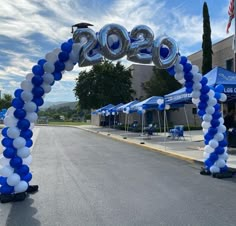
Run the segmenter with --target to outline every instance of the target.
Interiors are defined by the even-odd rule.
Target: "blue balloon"
[[[206,161],[204,162],[206,166],[210,168],[214,163],[209,159],[206,159],[208,160],[204,160]]]
[[[214,162],[218,160],[218,158],[219,158],[217,154],[213,152],[214,153],[211,153],[209,157],[210,161]]]
[[[193,81],[188,81],[185,83],[185,87],[188,88],[192,88],[193,86]]]
[[[199,98],[202,102],[207,102],[209,100],[209,96],[205,94],[201,94]]]
[[[31,82],[32,80],[32,83],[36,86],[40,86],[43,82],[43,77],[39,76],[40,75],[35,75],[34,77],[33,75]]]
[[[3,138],[1,142],[4,147],[13,147],[13,139],[9,138]]]
[[[192,93],[193,89],[194,88],[189,87],[187,88],[186,89],[186,93]]]
[[[64,63],[60,61],[57,61],[54,63],[55,69],[54,73],[55,72],[60,72],[64,70],[65,68],[65,64]]]
[[[70,53],[72,49],[72,45],[73,43],[72,42],[68,40],[68,42],[64,42],[61,46],[61,50],[65,52]]]
[[[2,176],[0,176],[0,185],[5,185],[6,183],[7,178]]]
[[[205,86],[208,82],[208,79],[207,78],[203,76],[201,81],[199,82],[203,85],[201,86]]]
[[[218,131],[217,128],[216,128],[212,126],[212,128],[211,126],[208,130],[208,133],[214,136]]]
[[[224,152],[224,148],[220,146],[219,146],[215,149],[215,153],[219,155],[223,154]]]
[[[24,130],[28,130],[30,126],[30,124],[29,120],[25,119],[22,119],[18,121],[17,126],[19,129]]]
[[[217,111],[215,111],[212,116],[214,120],[215,119],[219,119],[222,115],[221,112]]]
[[[186,81],[192,81],[193,79],[193,74],[190,72],[186,73],[184,73],[184,77]]]
[[[220,110],[221,107],[220,104],[217,103],[214,107],[216,112]]]
[[[74,42],[72,38],[70,38],[70,40],[69,38],[67,42],[72,45],[73,45]]]
[[[42,87],[38,86],[34,87],[32,90],[32,94],[33,92],[34,97],[40,97],[44,95],[44,89]]]
[[[226,164],[224,167],[220,168],[220,172],[223,173],[228,171],[228,166]]]
[[[219,146],[224,147],[225,147],[227,146],[227,142],[225,138],[224,140],[223,140],[219,142]]]
[[[19,168],[22,164],[22,159],[20,157],[16,156],[12,158],[9,163],[11,164],[9,165],[13,168]]]
[[[198,112],[197,112],[200,117],[202,117],[205,113],[205,111],[203,110],[198,110]]]
[[[202,85],[202,86],[201,90],[200,90],[202,94],[205,94],[209,92],[210,91],[210,87],[206,85]]]
[[[6,148],[3,152],[3,154],[5,158],[12,158],[16,155],[17,151],[16,149],[12,147],[10,147]]]
[[[30,182],[32,178],[32,174],[29,172],[28,174],[20,178],[23,180],[27,182]]]
[[[214,98],[215,97],[218,101],[221,97],[221,94],[219,92],[215,92]]]
[[[17,109],[22,108],[23,108],[24,104],[24,102],[21,98],[17,97],[13,99],[12,102],[12,106]]]
[[[47,61],[45,59],[40,59],[38,62],[38,66],[39,64],[42,68],[43,66]]]
[[[19,174],[19,175],[21,178],[25,176],[29,173],[29,167],[26,165],[24,164],[22,165],[14,171],[18,174]]]
[[[4,127],[1,132],[4,137],[8,137],[7,132],[7,131],[9,127]]]
[[[3,194],[10,194],[14,192],[14,187],[12,186],[8,186],[10,185],[6,184],[0,187],[0,193]]]
[[[218,127],[220,125],[220,121],[217,119],[212,119],[211,122],[212,127]]]
[[[58,57],[61,62],[64,62],[68,60],[69,58],[69,53],[64,51],[63,51],[59,53]]]
[[[23,92],[23,89],[16,89],[14,93],[14,96],[17,97],[21,97],[21,93]]]
[[[26,115],[26,111],[23,109],[16,109],[14,112],[14,114],[15,118],[19,119],[23,119]]]
[[[44,102],[43,98],[41,97],[36,98],[38,97],[35,97],[35,99],[34,97],[32,101],[38,106],[42,106]]]
[[[167,69],[168,73],[172,76],[176,75],[175,74],[174,66],[171,67]]]
[[[215,91],[221,93],[224,91],[224,86],[221,84],[220,84],[215,87]]]
[[[180,64],[185,65],[187,62],[187,57],[183,56],[181,56]]]
[[[169,54],[169,49],[165,47],[161,47],[160,52],[161,57],[166,58]]]
[[[44,70],[42,66],[40,65],[34,65],[32,69],[33,74],[35,75],[42,76],[44,74]]]
[[[26,140],[26,147],[31,147],[33,145],[33,141],[31,139],[27,139],[29,140]]]
[[[183,72],[184,71],[186,73],[190,72],[192,69],[192,64],[188,63],[187,62],[184,66]]]
[[[28,129],[24,131],[21,131],[20,136],[26,139],[26,140],[31,138],[33,135],[33,134],[32,130]]]
[[[205,110],[208,104],[205,102],[201,102],[203,101],[199,102],[198,107],[198,109],[203,110]]]
[[[62,78],[62,74],[59,72],[54,73],[56,72],[53,73],[54,77],[54,80],[57,81],[61,80]]]

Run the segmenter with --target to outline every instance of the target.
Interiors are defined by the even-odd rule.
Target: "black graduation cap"
[[[88,23],[87,23],[81,22],[83,23],[79,23],[72,25],[72,30],[71,32],[73,35],[74,29],[73,30],[74,27],[79,28],[88,28],[88,26],[94,26],[92,24]]]

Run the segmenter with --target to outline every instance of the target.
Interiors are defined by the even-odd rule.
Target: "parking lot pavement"
[[[142,135],[141,133],[131,132],[127,132],[120,130],[105,127],[101,127],[92,125],[84,125],[78,127],[84,130],[102,135],[111,137],[113,139],[119,140],[125,142],[136,145],[140,145],[151,150],[161,152],[168,155],[190,161],[201,163],[204,161],[203,156],[204,143],[203,139],[203,135],[201,130],[191,131],[185,131],[184,137],[177,139],[173,139],[167,135],[170,135],[164,132],[152,135],[153,136]],[[231,168],[236,169],[236,150],[229,147],[229,153],[228,166]]]

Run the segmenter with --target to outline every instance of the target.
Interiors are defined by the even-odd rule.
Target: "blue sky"
[[[162,34],[167,34],[176,40],[179,45],[181,55],[189,55],[201,49],[202,35],[202,12],[203,0],[105,0],[22,0],[12,1],[8,0],[1,2],[0,13],[0,90],[4,93],[13,94],[15,89],[19,88],[27,73],[31,72],[32,66],[36,64],[39,59],[45,58],[46,54],[56,48],[60,47],[61,43],[71,38],[71,25],[81,22],[88,22],[94,24],[93,30],[98,31],[105,25],[109,23],[116,23],[122,25],[129,31],[135,26],[141,24],[148,25],[154,32],[156,37]],[[233,23],[229,35],[225,32],[228,19],[227,15],[229,0],[206,0],[209,10],[212,33],[212,42],[214,43],[227,37],[233,34],[234,30]],[[86,69],[76,66],[73,71],[64,73],[62,80],[55,83],[51,92],[45,97],[45,101],[75,101],[73,90],[75,83],[75,79],[78,75],[79,71]],[[131,62],[123,61],[128,66]]]

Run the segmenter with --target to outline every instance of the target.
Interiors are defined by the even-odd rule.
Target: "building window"
[[[233,63],[233,59],[229,59],[227,60],[226,61],[226,69],[232,71],[233,71],[233,65],[234,67]]]

